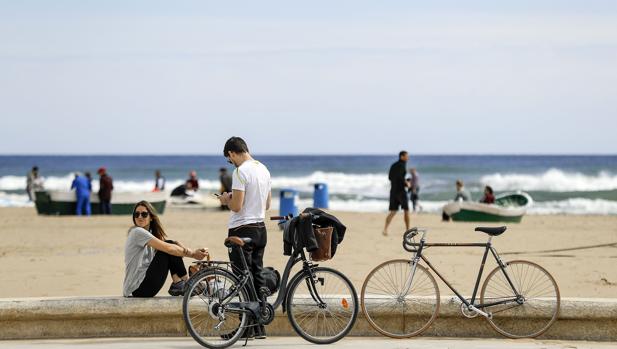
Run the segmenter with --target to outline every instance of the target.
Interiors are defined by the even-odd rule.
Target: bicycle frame
[[[421,260],[425,262],[430,270],[432,270],[460,300],[463,303],[471,310],[473,310],[485,316],[491,316],[480,310],[487,307],[514,302],[521,304],[522,297],[514,285],[506,269],[506,265],[502,261],[497,252],[492,246],[492,237],[491,235],[486,243],[426,243],[427,230],[418,230],[422,232],[422,236],[419,243],[404,243],[404,245],[417,248],[416,252],[411,261],[412,265],[412,269],[411,276],[406,283],[403,294],[407,294],[410,290],[417,264]],[[463,297],[428,260],[422,253],[424,249],[430,247],[483,247],[485,248],[478,274],[470,301]],[[515,295],[512,299],[508,299],[489,303],[479,304],[475,304],[478,289],[489,251],[495,259]]]
[[[288,285],[297,277],[307,276],[307,285],[311,296],[318,305],[322,305],[326,303],[320,298],[315,286],[315,280],[313,272],[313,268],[317,266],[307,259],[303,250],[293,252],[288,261],[281,279],[281,284],[277,298],[272,306],[275,311],[285,301],[288,295]],[[230,300],[237,296],[240,291],[243,287],[248,287],[250,301],[247,302],[237,303],[237,307],[231,307],[227,310],[240,313],[252,313],[257,318],[259,318],[258,309],[266,306],[265,302],[259,298],[257,291],[254,286],[254,279],[252,274],[248,268],[244,254],[240,251],[243,269],[238,268],[230,263],[232,270],[241,275],[236,289],[220,301],[225,304],[224,300]],[[302,269],[289,281],[289,276],[293,267],[301,260],[303,264]],[[238,246],[234,246],[230,248],[243,248]],[[283,305],[283,312],[287,311]],[[308,280],[311,280],[310,284]]]

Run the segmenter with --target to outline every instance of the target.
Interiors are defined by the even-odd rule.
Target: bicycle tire
[[[224,269],[215,267],[201,270],[191,277],[188,282],[183,299],[183,319],[189,333],[198,344],[211,349],[219,349],[226,348],[233,345],[243,334],[249,320],[247,314],[228,313],[233,317],[238,316],[239,322],[237,326],[232,325],[223,332],[219,333],[213,332],[212,336],[212,340],[204,338],[204,335],[200,334],[193,319],[201,315],[207,320],[209,316],[216,323],[218,321],[213,319],[210,307],[212,300],[219,299],[228,291],[232,284],[228,285],[226,281],[222,282],[222,278],[233,283],[233,286],[237,286],[239,282],[238,278],[232,273]],[[239,296],[236,296],[238,301],[249,301],[248,293],[245,287],[239,291]],[[198,315],[191,317],[191,306]],[[206,286],[211,284],[214,279],[214,287]],[[214,338],[221,338],[215,342]],[[193,299],[198,302],[192,302]],[[201,323],[206,320],[200,320]]]
[[[491,313],[491,317],[486,320],[495,331],[509,338],[533,338],[539,336],[548,330],[557,319],[560,308],[560,292],[556,281],[548,271],[536,263],[522,260],[517,260],[506,263],[509,277],[524,299],[523,304],[503,305],[488,307],[484,310]],[[500,268],[496,267],[488,275],[482,287],[480,300],[482,304],[502,298],[509,298],[516,297]],[[515,321],[519,317],[521,321]]]
[[[438,286],[433,276],[424,266],[417,264],[416,272],[408,293],[401,295],[408,279],[404,276],[411,272],[411,260],[396,259],[381,263],[368,274],[363,284],[361,294],[361,307],[367,321],[376,331],[388,337],[400,339],[418,336],[430,327],[438,315],[440,304],[440,294]],[[383,314],[388,312],[389,308],[397,316],[402,316],[403,322],[392,321],[390,316]]]
[[[335,269],[324,267],[314,267],[313,274],[317,279],[317,291],[320,297],[326,304],[326,308],[317,310],[314,325],[315,331],[319,333],[319,321],[323,315],[324,321],[328,321],[337,328],[332,334],[319,336],[315,333],[308,333],[305,323],[313,315],[304,315],[308,311],[301,312],[300,307],[307,309],[318,306],[314,300],[306,296],[302,297],[295,293],[303,280],[308,289],[308,276],[302,270],[292,280],[288,290],[286,301],[286,307],[288,318],[294,330],[304,339],[315,344],[330,344],[338,341],[347,335],[355,323],[359,310],[357,293],[351,281],[342,273]],[[326,334],[326,325],[322,324],[323,333]],[[345,294],[337,293],[342,289]]]

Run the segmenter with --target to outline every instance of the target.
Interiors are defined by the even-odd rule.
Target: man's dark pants
[[[243,267],[240,250],[243,252],[247,265],[254,279],[254,286],[259,297],[259,291],[262,286],[267,286],[262,275],[263,265],[263,258],[267,241],[267,233],[264,222],[249,224],[234,228],[229,229],[228,236],[235,236],[243,238],[247,237],[252,239],[250,246],[246,246],[242,249],[234,248],[229,251],[229,258],[232,264],[242,271]],[[260,326],[254,330],[259,334],[265,335],[265,330]]]

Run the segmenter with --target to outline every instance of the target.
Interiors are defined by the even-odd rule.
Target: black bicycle
[[[340,340],[352,329],[357,317],[359,308],[356,290],[348,278],[343,274],[335,269],[319,266],[306,257],[304,249],[293,251],[286,265],[276,300],[273,305],[267,302],[268,292],[262,288],[259,293],[255,289],[252,275],[241,252],[243,268],[239,269],[227,261],[203,261],[195,262],[201,269],[189,279],[183,302],[183,317],[189,333],[201,345],[210,348],[225,348],[234,344],[249,327],[267,325],[273,321],[276,309],[281,305],[295,331],[304,339],[315,344],[329,344]],[[251,238],[229,237],[225,239],[225,246],[231,249],[243,248],[251,243]],[[302,261],[302,269],[288,281],[292,267]],[[308,214],[302,214],[300,219],[311,219],[313,223],[319,216]],[[271,220],[285,220],[291,217],[271,217]]]
[[[506,227],[478,227],[474,230],[489,234],[488,243],[426,243],[427,230],[412,228],[404,233],[403,246],[406,251],[415,253],[410,260],[401,259],[384,262],[371,271],[363,284],[361,296],[362,309],[370,325],[380,333],[393,338],[406,338],[419,335],[431,325],[438,315],[440,302],[440,293],[435,279],[428,270],[432,270],[456,295],[460,301],[462,313],[467,319],[482,315],[496,331],[509,338],[519,338],[536,337],[547,331],[557,318],[560,306],[560,292],[557,284],[549,272],[535,263],[521,260],[503,262],[491,243],[492,237],[505,233]],[[433,266],[422,252],[431,247],[485,247],[484,253],[471,298],[465,299]],[[476,296],[489,250],[499,265],[488,274],[481,289],[478,301]],[[402,321],[392,321],[392,315],[402,315]],[[419,243],[414,238],[422,232]],[[421,260],[426,263],[426,267],[420,264]]]

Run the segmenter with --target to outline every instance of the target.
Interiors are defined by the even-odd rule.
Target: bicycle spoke
[[[508,274],[512,283],[522,298],[518,299],[514,293],[502,270],[498,267],[488,274],[481,292],[481,303],[486,304],[494,301],[511,300],[511,302],[486,307],[487,311],[491,312],[492,316],[488,321],[494,329],[506,336],[513,338],[534,337],[540,335],[550,327],[555,320],[559,310],[560,298],[558,288],[554,280],[550,274],[536,264],[524,261],[509,262],[505,270]]]
[[[415,266],[407,260],[395,260],[384,263],[373,270],[364,282],[362,293],[363,309],[368,321],[376,330],[385,335],[397,338],[404,338],[419,334],[429,326],[435,318],[438,308],[438,290],[434,278],[419,264]],[[395,314],[403,320],[402,322],[392,321],[389,314]],[[385,282],[390,282],[386,287]]]
[[[320,344],[330,343],[341,338],[350,330],[357,315],[358,306],[352,284],[334,271],[327,268],[314,268],[315,280],[319,280],[312,286],[312,280],[305,278],[299,280],[290,286],[288,297],[288,316],[297,332],[304,338],[312,342]],[[391,289],[393,281],[384,273],[381,278]],[[319,297],[324,303],[319,304],[311,297],[312,292],[316,292],[315,297]]]

